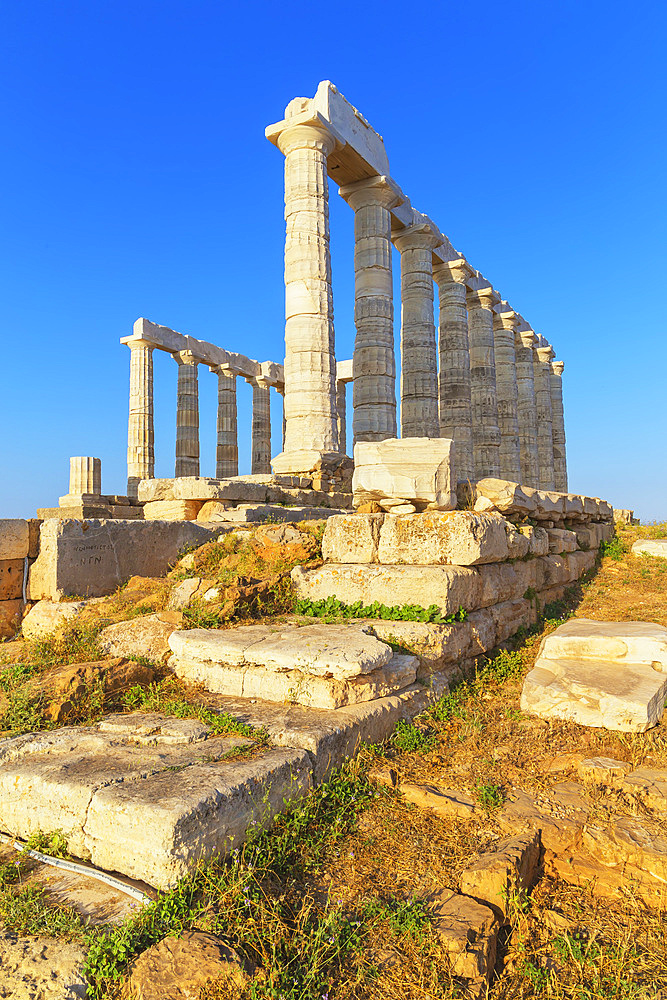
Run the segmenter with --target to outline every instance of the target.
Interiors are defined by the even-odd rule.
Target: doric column
[[[552,428],[551,379],[551,361],[554,356],[554,352],[550,345],[543,346],[538,344],[534,350],[534,368],[537,423],[537,434],[539,481],[540,488],[547,490],[555,490],[553,439]]]
[[[401,255],[401,285],[402,307],[401,338],[401,437],[439,437],[437,366],[433,302],[434,298],[432,264],[432,250],[441,243],[428,224],[417,222],[396,235],[393,240]]]
[[[471,387],[468,323],[466,299],[466,280],[473,270],[465,260],[437,264],[433,269],[433,275],[439,289],[439,416],[440,436],[454,440],[455,481],[474,481],[472,428]]]
[[[551,361],[551,387],[553,444],[555,489],[560,492],[568,493],[568,486],[566,448],[562,386],[562,376],[565,364],[561,361]]]
[[[355,308],[354,313],[356,332],[353,363],[354,376],[353,393],[353,441],[382,440],[397,436],[393,315],[391,222],[390,209],[403,200],[396,185],[386,176],[376,176],[341,187],[339,193],[355,211]],[[346,450],[341,442],[340,451]]]
[[[136,497],[139,480],[154,478],[154,430],[153,387],[153,345],[147,341],[127,339],[126,343],[130,349],[130,382],[127,461],[128,475],[128,496]]]
[[[252,426],[251,445],[251,474],[271,474],[271,431],[270,408],[270,382],[265,378],[260,376],[247,379],[253,390]]]
[[[183,351],[173,355],[178,365],[176,450],[175,477],[186,477],[199,476],[199,417],[197,360],[190,351]]]
[[[500,476],[500,432],[498,424],[493,321],[493,306],[500,298],[489,284],[467,292],[471,379],[472,424],[475,479]]]
[[[228,366],[218,366],[210,370],[218,376],[217,444],[216,451],[216,478],[220,479],[238,476],[238,446],[236,372]]]
[[[281,473],[311,472],[325,454],[339,454],[336,403],[334,330],[329,229],[327,158],[335,146],[336,139],[320,119],[305,123],[290,123],[289,116],[271,133],[285,157],[285,293],[286,315],[285,340],[285,405],[286,427],[284,450],[273,461],[274,471]]]
[[[539,485],[539,474],[537,436],[537,426],[533,358],[533,346],[536,340],[536,335],[530,328],[517,332],[515,339],[515,354],[518,392],[518,410],[521,474],[521,484],[536,489]]]
[[[503,303],[499,308],[504,311],[494,313],[494,344],[498,417],[501,438],[500,449],[500,468],[501,478],[517,483],[521,483],[521,470],[518,413],[518,395],[515,352],[515,335],[518,323],[518,316]]]
[[[101,459],[93,457],[76,456],[78,457],[70,457],[69,495],[73,496],[86,495],[101,495]]]
[[[337,380],[337,410],[338,426],[339,448],[341,452],[345,453],[347,448],[346,421],[346,388],[347,382],[343,380]]]

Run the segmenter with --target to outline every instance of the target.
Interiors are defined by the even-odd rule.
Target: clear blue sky
[[[292,96],[312,96],[320,79],[331,79],[384,137],[393,175],[410,197],[550,342],[566,365],[564,378],[570,488],[632,507],[646,520],[667,518],[665,367],[665,85],[667,6],[661,0],[645,3],[587,0],[456,3],[253,3],[102,0],[5,3],[0,20],[1,128],[0,359],[0,516],[27,516],[67,491],[70,454],[100,456],[104,492],[124,492],[129,352],[117,342],[140,316],[260,359],[283,359],[283,156],[264,139],[264,126],[279,119]],[[350,357],[353,341],[353,216],[331,187],[331,217],[338,358]],[[165,355],[156,356],[156,474],[173,475],[176,365]],[[215,378],[201,368],[202,474],[215,474]],[[249,466],[250,387],[239,386],[241,470]]]

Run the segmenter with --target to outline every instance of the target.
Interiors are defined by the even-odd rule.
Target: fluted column
[[[566,444],[562,387],[562,376],[565,364],[561,361],[551,361],[551,387],[553,444],[555,489],[560,492],[568,493],[568,485],[566,451]]]
[[[274,471],[282,473],[309,472],[316,467],[324,454],[338,454],[338,436],[336,404],[333,299],[332,293],[329,224],[327,158],[336,145],[334,137],[322,122],[291,124],[288,116],[274,135],[278,146],[285,156],[285,294],[286,316],[285,339],[285,409],[286,425],[284,449],[273,461]]]
[[[252,428],[251,443],[251,474],[271,474],[271,431],[270,408],[270,383],[263,377],[247,378],[253,390]]]
[[[554,352],[550,345],[537,345],[534,351],[535,393],[536,401],[538,461],[539,471],[539,484],[542,489],[551,490],[555,488],[553,439],[552,428],[551,380],[551,361],[554,356]]]
[[[432,263],[432,251],[440,242],[427,224],[417,223],[395,235],[394,242],[401,255],[401,285],[402,307],[401,338],[401,437],[440,437],[438,407],[437,364],[433,303],[434,299]]]
[[[338,425],[339,447],[341,452],[346,453],[347,447],[346,422],[346,381],[342,380],[337,380],[337,407]]]
[[[143,479],[154,478],[154,425],[153,392],[153,345],[146,341],[138,339],[125,341],[130,349],[130,382],[127,461],[128,475],[128,496],[136,497],[138,482]]]
[[[238,446],[236,374],[231,368],[219,366],[210,370],[218,375],[217,441],[216,454],[216,478],[220,479],[238,476]]]
[[[470,354],[473,448],[475,479],[500,476],[500,431],[498,423],[493,322],[493,306],[500,298],[489,285],[475,290],[469,290],[467,294]]]
[[[197,361],[189,350],[173,354],[178,366],[176,452],[175,477],[184,477],[199,476],[199,414]]]
[[[398,188],[386,176],[376,176],[341,187],[339,193],[355,211],[355,308],[354,313],[356,332],[353,362],[354,379],[353,390],[353,441],[382,440],[397,436],[393,310],[391,220],[390,209],[402,201]],[[339,450],[346,451],[342,442]]]
[[[536,335],[531,329],[519,330],[515,338],[515,353],[518,394],[518,410],[521,474],[521,484],[535,488],[539,487],[539,473],[537,435],[537,420],[534,379],[533,346],[536,340]]]
[[[470,364],[466,291],[466,280],[472,272],[471,266],[462,260],[439,264],[433,267],[433,275],[439,290],[439,416],[440,436],[454,440],[455,481],[474,481]]]
[[[70,458],[70,467],[69,488],[68,492],[70,496],[95,495],[101,495],[101,460],[95,457],[77,456]]]
[[[519,319],[514,311],[506,309],[494,315],[494,342],[498,419],[501,438],[500,449],[500,468],[501,478],[520,484],[521,478],[520,448],[518,414],[518,393],[515,354],[515,334]]]

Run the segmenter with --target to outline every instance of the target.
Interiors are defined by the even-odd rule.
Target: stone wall
[[[27,575],[29,561],[37,555],[39,532],[39,522],[35,520],[17,519],[0,519],[0,639],[12,636],[20,624],[24,608],[24,585]]]

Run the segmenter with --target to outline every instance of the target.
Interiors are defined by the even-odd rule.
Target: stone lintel
[[[345,383],[353,381],[353,359],[345,359],[347,360],[338,361],[336,365],[336,382],[345,382]]]

